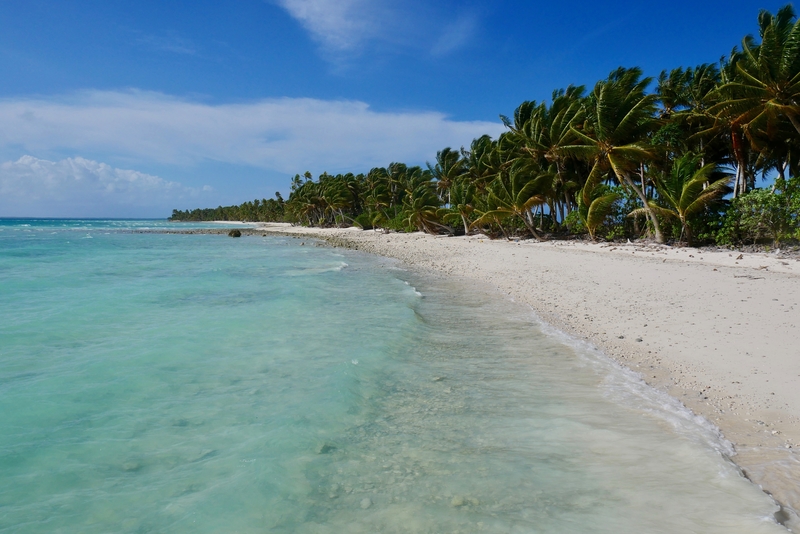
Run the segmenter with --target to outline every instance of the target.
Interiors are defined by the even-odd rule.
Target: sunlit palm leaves
[[[450,204],[450,191],[455,182],[466,172],[466,161],[460,152],[448,147],[437,152],[435,165],[426,164],[436,182],[436,187],[440,198],[444,202]]]
[[[679,219],[681,226],[681,240],[685,237],[690,245],[692,237],[690,219],[703,211],[729,191],[729,186],[732,176],[720,173],[716,164],[710,164],[700,167],[700,156],[688,154],[675,161],[669,174],[655,182],[660,198],[667,207],[663,207],[651,201],[651,208],[657,211],[663,217]],[[644,210],[634,210],[633,215]]]
[[[517,217],[524,223],[533,237],[539,240],[543,239],[534,227],[531,210],[535,206],[543,204],[546,200],[546,196],[552,184],[552,177],[548,174],[531,175],[530,169],[523,165],[514,165],[507,171],[501,172],[493,182],[489,185],[486,203],[487,208],[471,226],[478,226],[486,224],[497,223],[509,217]]]
[[[593,167],[591,172],[579,195],[579,204],[578,202],[579,215],[586,226],[592,240],[595,239],[597,229],[611,213],[614,203],[621,197],[616,193],[609,191],[609,188],[602,183],[603,174],[601,170],[601,164],[598,160]]]
[[[580,187],[576,163],[563,149],[577,141],[572,128],[583,120],[585,109],[584,87],[571,86],[564,90],[553,91],[551,104],[548,108],[547,103],[524,102],[515,111],[513,124],[508,118],[500,116],[511,132],[511,137],[517,145],[520,158],[528,159],[553,176],[553,187],[547,201],[552,215],[559,211],[561,220],[570,206],[574,204],[572,193]]]
[[[454,226],[461,224],[463,226],[465,234],[469,234],[469,219],[475,210],[474,201],[476,193],[476,189],[474,185],[464,180],[455,183],[451,188],[451,198],[449,206],[438,211],[438,215],[444,223]]]
[[[607,80],[599,81],[590,95],[586,111],[586,119],[582,129],[572,128],[577,141],[572,145],[563,148],[566,153],[590,162],[600,171],[611,170],[616,178],[639,197],[644,205],[654,229],[656,239],[659,243],[664,241],[656,215],[648,206],[644,190],[634,182],[633,175],[642,163],[652,158],[653,154],[652,148],[645,141],[656,125],[654,117],[657,96],[645,92],[651,79],[643,77],[639,68],[627,69],[621,68],[611,73]]]

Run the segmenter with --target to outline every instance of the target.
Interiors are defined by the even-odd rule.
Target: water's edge
[[[268,237],[260,240],[206,237],[128,236],[119,234],[228,234],[229,228],[178,227],[158,224],[114,228],[81,226],[58,242],[56,232],[40,231],[30,246],[1,230],[0,277],[8,286],[0,351],[0,427],[8,430],[0,445],[0,532],[38,532],[44,526],[84,525],[88,533],[117,521],[125,531],[200,528],[197,532],[239,527],[320,534],[348,525],[351,532],[517,531],[576,533],[588,525],[607,533],[642,531],[773,532],[785,511],[747,479],[719,429],[603,352],[549,323],[518,293],[515,299],[485,280],[452,275],[441,257],[442,271],[358,247],[339,232],[331,238],[244,228],[241,234]],[[24,516],[33,522],[14,526]]]
[[[629,368],[625,363],[604,351],[589,341],[574,336],[560,325],[553,324],[542,318],[532,306],[528,306],[533,317],[543,331],[571,346],[595,352],[598,357],[604,358],[622,372],[634,377],[640,384],[673,405],[676,409],[694,418],[701,426],[706,427],[719,438],[722,447],[720,451],[721,456],[734,467],[742,477],[765,494],[778,508],[774,515],[774,521],[793,533],[800,525],[800,512],[775,497],[770,488],[756,482],[748,473],[749,466],[740,462],[734,446],[725,436],[724,431],[704,416],[693,411],[679,399],[646,383],[641,373]],[[312,232],[306,233],[301,230],[285,231],[273,228],[252,228],[242,229],[242,236],[260,237],[273,236],[280,236],[298,239],[306,239],[315,244],[358,251],[366,254],[375,255],[400,261],[406,268],[434,276],[441,274],[437,270],[407,263],[399,258],[384,256],[364,247],[356,240],[351,240],[341,233],[334,235]],[[206,232],[202,229],[184,230],[163,230],[158,233],[204,233],[218,235],[227,235],[228,231],[224,229],[210,229]],[[486,289],[496,294],[496,298],[505,299],[509,297],[485,283]],[[458,277],[474,284],[477,280]],[[447,274],[451,277],[459,275]]]

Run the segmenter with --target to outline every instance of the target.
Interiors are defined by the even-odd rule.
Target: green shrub
[[[733,200],[720,230],[717,235],[717,245],[732,245],[748,243],[755,243],[771,240],[774,245],[779,245],[781,241],[800,238],[800,178],[793,178],[787,181],[778,179],[773,189],[756,189]]]
[[[366,212],[362,212],[361,214],[356,217],[353,221],[355,225],[365,230],[373,229],[373,225],[372,221],[373,217],[370,213]]]
[[[399,232],[413,232],[415,229],[410,226],[407,217],[404,213],[400,213],[395,217],[387,221],[384,227],[389,230],[393,230]]]
[[[569,212],[565,218],[564,223],[570,233],[578,235],[586,234],[588,230],[578,210],[574,210]]]

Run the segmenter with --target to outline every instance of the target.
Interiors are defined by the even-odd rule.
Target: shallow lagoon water
[[[542,533],[699,532],[786,532],[772,520],[777,507],[724,456],[730,452],[713,428],[589,348],[541,327],[528,309],[465,282],[405,270],[386,260],[276,237],[231,239],[213,235],[128,234],[120,229],[169,226],[164,222],[4,221],[0,223],[0,532],[531,532]]]

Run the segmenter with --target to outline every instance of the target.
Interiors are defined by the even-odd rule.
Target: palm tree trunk
[[[545,240],[537,233],[532,224],[524,214],[520,214],[520,218],[521,218],[532,235],[536,240],[541,242]],[[530,215],[530,210],[526,212]]]
[[[647,193],[645,177],[644,170],[644,164],[640,162],[640,178],[642,190],[644,192],[646,199],[647,197]]]
[[[637,195],[642,202],[645,211],[653,226],[656,242],[660,244],[664,244],[664,238],[656,215],[650,206],[647,198],[642,190],[636,185],[628,174],[624,174],[622,177],[624,181]]]
[[[496,217],[495,220],[495,221],[499,227],[505,238],[510,241],[510,239],[507,233],[500,222]]]
[[[686,220],[682,220],[683,227],[684,229],[684,233],[686,238],[687,246],[691,247],[693,239],[691,227]]]
[[[746,186],[747,186],[743,163],[739,162],[737,165],[733,195],[733,198],[743,195],[746,191]]]
[[[736,182],[734,189],[733,197],[735,198],[739,195],[743,195],[746,191],[747,186],[746,182],[745,169],[746,162],[745,157],[744,141],[740,129],[739,125],[735,123],[731,127],[731,137],[734,156],[736,160],[737,166]]]

